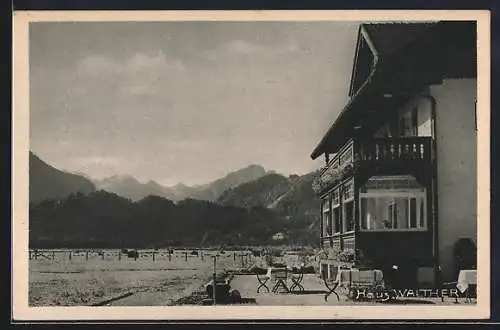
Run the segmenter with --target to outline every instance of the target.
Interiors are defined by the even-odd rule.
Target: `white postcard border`
[[[485,10],[358,10],[314,11],[38,11],[19,11],[13,13],[13,47],[12,190],[12,316],[15,321],[56,320],[63,321],[78,320],[82,321],[145,320],[288,320],[341,319],[356,320],[379,319],[399,320],[408,319],[488,319],[490,312],[490,78],[490,13]],[[387,21],[473,20],[478,22],[478,95],[477,104],[478,146],[477,150],[478,182],[478,253],[478,299],[476,305],[461,305],[441,306],[419,305],[396,306],[388,305],[360,306],[271,306],[222,306],[130,307],[28,307],[28,181],[29,119],[29,55],[28,28],[30,22],[79,21],[93,22],[104,21],[184,21],[189,20],[248,21]]]

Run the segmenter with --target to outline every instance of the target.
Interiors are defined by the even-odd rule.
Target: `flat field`
[[[29,267],[29,306],[86,306],[100,303],[130,293],[134,295],[113,302],[112,305],[172,305],[177,300],[194,292],[209,281],[213,273],[213,259],[214,251],[203,251],[203,255],[191,255],[189,251],[175,251],[169,258],[168,251],[155,251],[153,261],[153,251],[140,251],[137,259],[128,257],[117,250],[103,250],[104,253],[70,250],[46,250],[40,252],[36,259],[32,255]],[[251,265],[251,257],[242,257],[240,252],[233,252],[227,251],[216,259],[217,273],[226,269]],[[69,255],[71,251],[71,260]]]

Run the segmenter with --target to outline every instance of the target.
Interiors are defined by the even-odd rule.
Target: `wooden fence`
[[[241,266],[247,266],[252,262],[253,256],[251,252],[233,252],[217,253],[216,251],[204,250],[183,251],[169,250],[148,250],[144,251],[138,250],[96,250],[56,249],[52,250],[46,249],[29,249],[29,260],[41,260],[58,261],[67,260],[71,261],[82,260],[102,260],[106,261],[119,260],[132,260],[136,261],[140,260],[161,261],[166,261],[170,262],[174,260],[182,260],[186,262],[196,259],[202,261],[211,262],[211,257],[217,255],[217,259],[221,259],[231,260],[235,262],[241,263]]]

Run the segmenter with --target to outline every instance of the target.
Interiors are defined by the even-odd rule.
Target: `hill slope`
[[[248,208],[259,206],[266,207],[270,205],[280,197],[287,193],[292,188],[292,182],[285,176],[278,174],[268,174],[260,178],[251,182],[245,183],[233,188],[227,190],[217,199],[217,203],[228,206],[228,205]]]
[[[317,173],[313,172],[300,176],[294,175],[287,177],[277,174],[269,174],[257,180],[226,191],[216,202],[226,206],[251,207],[264,207],[274,211],[281,219],[285,219],[283,230],[287,236],[289,241],[295,242],[299,241],[313,243],[319,238],[319,231],[320,203],[319,199],[312,190],[312,180]]]
[[[57,199],[64,198],[71,194],[79,193],[88,194],[93,192],[96,190],[94,184],[89,180],[83,176],[69,173],[59,170],[49,165],[40,159],[40,158],[30,151],[29,158],[29,197],[30,203],[35,203],[45,199]]]
[[[265,175],[266,173],[265,169],[261,166],[257,165],[251,165],[247,167],[233,172],[231,172],[224,177],[214,181],[208,184],[205,188],[201,190],[199,194],[192,197],[201,199],[214,201],[222,194],[228,189],[233,188],[245,183],[253,181]]]

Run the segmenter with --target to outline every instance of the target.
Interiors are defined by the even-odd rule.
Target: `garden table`
[[[268,274],[275,280],[275,284],[272,290],[272,292],[277,293],[280,288],[281,288],[285,289],[287,293],[291,291],[290,290],[287,285],[288,271],[287,267],[281,267],[277,268],[271,267],[268,270]]]

